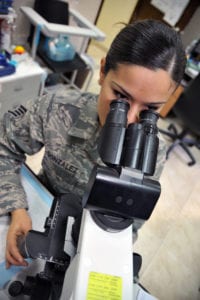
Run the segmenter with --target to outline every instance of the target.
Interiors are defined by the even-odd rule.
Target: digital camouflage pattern
[[[39,98],[34,101],[30,101],[25,108],[21,106],[12,111],[5,114],[0,124],[0,215],[5,214],[13,210],[20,208],[27,208],[26,196],[21,183],[20,171],[22,163],[26,160],[25,154],[31,155],[36,153],[43,147],[45,147],[45,152],[42,164],[42,170],[39,175],[44,183],[54,195],[70,191],[82,197],[91,171],[94,165],[98,163],[102,164],[98,154],[97,147],[100,130],[97,113],[97,96],[90,93],[81,94],[77,91],[66,90],[58,90],[55,94],[49,93]],[[165,158],[165,150],[164,143],[161,139],[160,143],[157,167],[154,178],[158,179],[162,170]]]

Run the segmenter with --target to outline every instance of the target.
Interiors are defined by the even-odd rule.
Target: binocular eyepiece
[[[152,176],[154,173],[156,164],[159,141],[157,135],[158,131],[157,126],[157,121],[159,117],[159,114],[152,110],[143,110],[140,114],[140,119],[138,123],[134,123],[127,125],[127,115],[130,107],[128,102],[122,99],[113,100],[110,105],[110,111],[108,114],[105,124],[102,129],[99,145],[99,154],[104,163],[110,166],[120,166],[129,167],[134,169],[141,170],[144,174]]]

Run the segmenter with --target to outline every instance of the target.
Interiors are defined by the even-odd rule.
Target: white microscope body
[[[95,166],[91,174],[82,202],[83,211],[77,247],[74,247],[73,230],[76,220],[76,210],[73,206],[77,200],[76,196],[70,193],[54,199],[50,213],[45,223],[45,229],[43,233],[31,230],[21,245],[26,255],[34,259],[38,258],[46,261],[44,271],[31,278],[27,278],[27,282],[22,289],[22,293],[29,295],[31,300],[39,299],[48,300],[146,300],[155,299],[143,290],[134,280],[134,264],[132,242],[134,219],[148,220],[160,195],[160,184],[156,181],[149,178],[154,172],[157,158],[158,142],[156,122],[159,116],[151,110],[141,112],[140,122],[127,126],[127,113],[130,105],[122,99],[118,99],[111,102],[111,108],[101,134],[99,146],[99,154],[105,166]],[[68,207],[72,208],[71,213]]]

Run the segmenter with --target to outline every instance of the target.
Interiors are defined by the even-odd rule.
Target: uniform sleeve
[[[47,95],[27,104],[27,108],[22,106],[18,107],[13,111],[6,113],[0,123],[0,215],[5,214],[19,208],[28,208],[25,192],[22,186],[20,172],[22,164],[26,158],[25,154],[31,155],[38,152],[44,146],[43,130],[45,115],[49,100]]]

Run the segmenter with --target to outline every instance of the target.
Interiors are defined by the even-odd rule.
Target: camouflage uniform
[[[65,92],[65,96],[57,91],[56,95],[49,93],[34,101],[29,102],[25,108],[21,106],[15,110],[5,114],[0,126],[0,214],[4,214],[19,208],[27,208],[26,196],[21,184],[20,175],[21,164],[26,160],[25,154],[31,155],[36,153],[44,146],[45,152],[42,164],[42,177],[43,181],[54,194],[64,193],[70,191],[82,196],[92,168],[97,163],[102,163],[98,155],[97,147],[100,129],[97,113],[97,100],[98,96],[89,93],[81,94],[77,92],[69,90]],[[165,156],[164,153],[163,142],[161,142],[156,173],[154,177],[158,178],[161,172]]]

